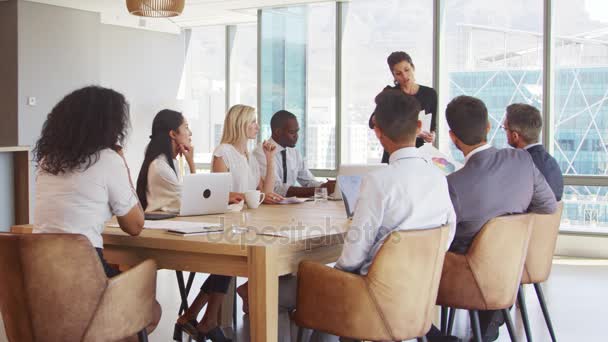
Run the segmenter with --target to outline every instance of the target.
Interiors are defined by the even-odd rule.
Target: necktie
[[[283,183],[287,183],[287,162],[286,153],[286,149],[283,149],[281,152],[282,158],[283,176]]]

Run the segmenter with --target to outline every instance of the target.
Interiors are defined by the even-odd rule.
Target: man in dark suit
[[[530,154],[536,166],[543,175],[555,195],[557,201],[561,200],[563,192],[563,179],[562,172],[557,162],[545,149],[539,141],[542,125],[542,117],[538,109],[528,104],[512,104],[507,107],[506,117],[503,124],[509,145],[515,148],[527,150]]]
[[[499,216],[532,212],[547,214],[553,213],[557,207],[555,197],[544,177],[536,167],[529,153],[520,149],[496,149],[487,143],[487,135],[491,128],[488,119],[487,108],[481,100],[467,96],[459,96],[449,103],[446,110],[446,117],[450,130],[450,138],[456,146],[465,155],[465,164],[461,169],[447,176],[450,194],[457,218],[456,235],[450,248],[452,252],[464,254],[483,225],[491,219]],[[498,329],[503,320],[500,311],[480,311],[480,323],[484,341],[495,341],[498,337]]]

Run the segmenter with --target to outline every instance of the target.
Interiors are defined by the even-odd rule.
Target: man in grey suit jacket
[[[450,137],[455,145],[465,155],[465,166],[447,177],[450,194],[457,218],[456,234],[449,251],[464,254],[483,225],[491,219],[499,216],[529,212],[548,214],[556,210],[557,204],[555,197],[544,177],[536,167],[529,153],[518,149],[496,149],[487,143],[487,135],[490,129],[487,110],[483,102],[478,99],[467,96],[459,96],[449,103],[446,110],[446,117],[450,130]],[[491,312],[480,312],[480,322],[484,341],[492,341],[498,338],[498,328],[501,323],[499,317],[501,312]]]
[[[507,106],[506,115],[503,125],[507,138],[508,144],[513,147],[526,150],[531,156],[536,166],[543,175],[554,193],[557,201],[561,200],[563,193],[563,179],[562,172],[555,158],[548,153],[539,141],[542,124],[542,117],[538,109],[530,105],[521,103],[518,103]]]

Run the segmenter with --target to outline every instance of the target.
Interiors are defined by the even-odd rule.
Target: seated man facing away
[[[562,172],[555,158],[548,153],[539,141],[542,125],[542,117],[538,109],[528,104],[512,104],[507,107],[506,117],[503,124],[508,143],[511,147],[527,150],[530,154],[536,166],[543,175],[554,194],[557,201],[561,200],[563,193],[563,179]]]
[[[356,205],[353,220],[346,237],[342,253],[335,267],[345,271],[363,275],[367,274],[376,254],[387,237],[394,231],[402,230],[435,228],[446,224],[450,224],[450,233],[446,250],[453,237],[455,226],[454,210],[451,203],[446,178],[437,168],[420,156],[415,146],[421,123],[418,119],[420,105],[415,98],[398,90],[386,89],[376,97],[375,122],[374,131],[383,147],[390,155],[388,167],[368,173],[362,180],[359,199]],[[292,310],[296,306],[296,277],[282,277],[280,284],[279,304],[282,310]],[[336,340],[338,338],[315,332],[312,339]],[[407,260],[395,260],[395,262],[407,262]]]
[[[272,136],[269,140],[277,146],[277,151],[274,164],[275,176],[274,192],[282,196],[289,197],[293,196],[304,197],[313,197],[315,187],[324,187],[328,188],[328,194],[334,193],[335,181],[331,181],[324,183],[316,181],[313,175],[306,166],[304,160],[299,152],[295,147],[298,141],[299,125],[295,115],[285,110],[280,110],[273,115],[270,123],[272,132]],[[261,174],[266,174],[266,161],[261,144],[253,152],[258,162]]]
[[[488,114],[485,104],[477,98],[466,96],[459,96],[451,101],[446,108],[446,117],[450,130],[450,138],[465,157],[465,164],[461,169],[447,176],[450,194],[457,218],[456,234],[449,251],[464,254],[484,224],[491,219],[499,216],[532,212],[547,214],[553,213],[557,206],[555,197],[544,177],[536,167],[529,153],[519,149],[496,149],[487,143],[487,134],[491,128],[488,119]],[[480,326],[484,341],[492,341],[498,338],[498,331],[502,318],[500,311],[480,311]]]

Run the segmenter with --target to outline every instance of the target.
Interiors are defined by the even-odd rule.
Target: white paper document
[[[188,231],[194,229],[219,228],[222,226],[218,223],[200,222],[178,221],[170,221],[166,220],[160,221],[156,221],[146,220],[144,223],[144,229],[163,230],[181,230]],[[119,227],[118,223],[111,223],[107,225],[110,227]]]
[[[287,238],[290,240],[295,240],[305,238],[309,238],[318,236],[322,236],[325,234],[319,230],[311,230],[306,229],[302,230],[293,230],[271,231],[265,231],[257,232],[257,235],[275,236],[276,237]]]
[[[421,122],[421,130],[425,132],[430,132],[431,129],[432,113],[426,114],[425,110],[421,110],[423,111],[420,111],[418,120],[422,121]]]
[[[279,204],[297,204],[302,203],[307,201],[309,199],[304,198],[300,198],[293,196],[295,197],[287,197],[282,200],[282,201],[276,203]]]

